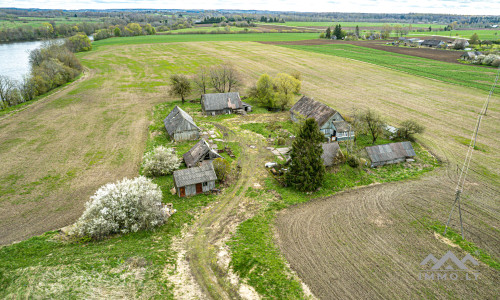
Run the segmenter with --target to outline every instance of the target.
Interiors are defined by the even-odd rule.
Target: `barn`
[[[194,167],[186,169],[174,171],[173,176],[175,189],[178,196],[181,197],[196,195],[201,193],[208,192],[215,188],[215,182],[217,179],[212,163],[206,163],[199,167]]]
[[[409,158],[413,157],[416,155],[412,146],[410,142],[407,141],[403,142],[393,143],[387,144],[367,147],[365,148],[371,161],[371,167],[382,166],[382,165],[391,164],[402,162]]]
[[[217,158],[223,158],[216,151],[215,152],[203,138],[198,143],[193,146],[190,150],[183,155],[183,158],[188,168],[194,167],[205,162],[211,161]]]
[[[164,120],[164,125],[166,130],[168,134],[174,141],[193,140],[199,139],[201,130],[194,122],[191,116],[179,107],[175,106],[174,108]]]
[[[222,114],[243,113],[249,112],[252,110],[252,106],[242,101],[238,92],[230,92],[228,93],[221,93],[203,94],[201,100],[201,105],[203,113],[207,115],[218,115]]]
[[[349,125],[340,114],[332,108],[320,102],[316,101],[309,97],[303,96],[300,100],[295,103],[290,110],[291,116],[291,120],[296,123],[301,118],[314,118],[318,124],[320,130],[329,141],[354,139],[354,132]]]

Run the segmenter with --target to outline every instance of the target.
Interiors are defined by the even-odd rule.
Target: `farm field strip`
[[[399,23],[395,23],[373,22],[316,22],[310,22],[290,21],[292,22],[280,23],[258,23],[261,24],[272,24],[295,27],[301,27],[301,26],[305,27],[309,26],[318,27],[318,26],[323,27],[333,27],[339,23],[342,27],[354,27],[359,26],[360,28],[369,27],[382,27],[387,24],[391,26],[398,25],[407,26],[411,25],[416,28],[427,28],[431,26],[435,28],[440,28],[445,27],[445,25],[435,24],[421,24]]]

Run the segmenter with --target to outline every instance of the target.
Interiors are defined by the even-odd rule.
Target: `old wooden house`
[[[338,142],[333,142],[329,143],[322,143],[323,153],[321,157],[323,160],[323,164],[327,167],[333,166],[333,165],[337,164],[343,160],[343,155],[340,149]]]
[[[198,143],[193,146],[190,150],[183,155],[183,158],[188,168],[194,167],[202,164],[206,162],[209,162],[217,158],[223,158],[216,151],[211,148],[207,142],[202,138]]]
[[[207,163],[198,167],[194,167],[186,169],[174,171],[173,176],[175,189],[178,196],[181,197],[196,195],[201,193],[208,192],[215,188],[215,181],[218,180],[212,164],[211,163]]]
[[[168,134],[174,141],[193,140],[199,139],[201,130],[194,122],[191,116],[179,107],[175,106],[174,108],[164,120],[164,125]]]
[[[201,100],[201,105],[203,113],[207,115],[218,115],[223,114],[242,113],[251,112],[252,106],[242,101],[238,92],[230,92],[228,93],[221,93],[203,94]]]
[[[365,148],[371,161],[371,167],[382,166],[382,165],[391,164],[402,162],[416,155],[412,146],[410,142],[407,141],[403,142],[393,143],[387,144],[367,147]]]
[[[295,103],[290,110],[291,116],[291,121],[296,122],[302,118],[306,119],[313,118],[317,121],[320,130],[329,141],[338,141],[354,139],[355,134],[349,123],[346,122],[339,112],[336,111],[332,108],[320,102],[316,101],[309,97],[303,96],[300,100]]]
[[[447,44],[443,41],[442,40],[426,39],[428,40],[425,40],[419,45],[423,47],[438,48],[445,48]]]

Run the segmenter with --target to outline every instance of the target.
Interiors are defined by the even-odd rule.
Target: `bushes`
[[[398,130],[398,134],[399,134],[401,138],[408,140],[413,140],[414,138],[414,134],[419,134],[424,132],[424,127],[415,121],[413,120],[406,120],[401,123],[401,126]]]
[[[83,33],[80,33],[68,38],[65,43],[66,47],[72,52],[77,53],[75,52],[90,51],[92,48],[91,42],[87,35]]]
[[[225,181],[230,171],[230,164],[227,160],[220,158],[218,158],[213,161],[214,172],[215,171],[218,180],[221,182]]]
[[[181,161],[171,149],[163,146],[159,146],[155,148],[154,147],[153,151],[146,153],[143,158],[143,173],[147,176],[159,176],[171,174],[175,170],[179,168]]]
[[[160,188],[149,179],[141,176],[133,179],[124,179],[116,183],[107,184],[98,189],[89,202],[86,203],[86,209],[74,226],[71,233],[81,237],[87,236],[94,239],[101,239],[109,235],[117,233],[123,233],[136,232],[140,230],[151,229],[164,223],[168,216],[167,212],[163,209],[161,204],[162,194]]]

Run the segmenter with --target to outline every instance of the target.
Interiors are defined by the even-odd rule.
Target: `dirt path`
[[[238,277],[229,269],[230,253],[226,243],[236,229],[237,225],[247,219],[257,211],[259,204],[254,200],[245,197],[245,191],[262,177],[265,170],[261,167],[255,167],[264,165],[265,157],[270,154],[265,150],[263,141],[252,134],[243,136],[239,134],[229,133],[228,140],[239,142],[242,150],[239,161],[241,171],[238,179],[231,187],[226,189],[219,197],[217,202],[210,205],[183,234],[181,245],[177,245],[176,249],[179,253],[177,264],[182,269],[169,280],[177,282],[174,292],[178,299],[190,299],[200,297],[214,299],[257,299],[258,295],[251,287],[239,281]],[[186,282],[180,282],[179,278],[185,278]],[[256,148],[249,148],[250,144]]]
[[[282,211],[278,216],[276,223],[278,244],[293,269],[320,299],[411,299],[428,297],[474,299],[474,298],[493,299],[500,291],[497,284],[500,277],[498,272],[483,264],[479,268],[481,274],[479,281],[433,281],[419,280],[419,263],[430,253],[439,258],[450,249],[448,245],[436,239],[430,231],[417,226],[424,216],[437,213],[439,221],[445,219],[443,212],[447,211],[449,201],[439,201],[454,197],[442,187],[452,188],[453,182],[442,174],[421,180],[369,186],[340,194],[332,197],[317,200]],[[478,221],[469,218],[466,222],[466,236],[475,238],[487,239],[491,245],[500,244],[500,237],[492,231],[481,229]],[[498,224],[498,221],[490,211],[480,218],[490,224]],[[455,248],[454,252],[460,259],[465,256],[465,252]],[[471,213],[473,207],[467,202],[463,209]]]

